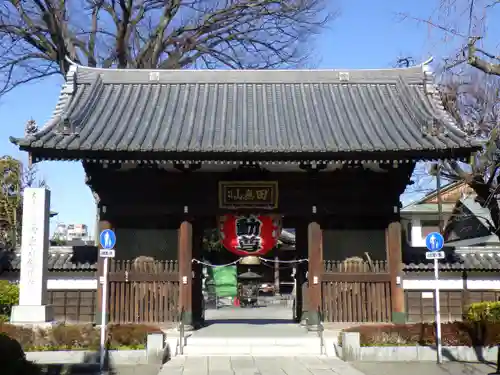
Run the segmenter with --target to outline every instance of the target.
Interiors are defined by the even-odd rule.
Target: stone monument
[[[50,191],[45,188],[28,188],[24,189],[23,204],[21,250],[20,292],[19,305],[12,307],[11,322],[19,324],[23,323],[32,324],[52,322],[53,318],[53,312],[51,306],[47,306],[47,267],[49,243],[49,225]]]

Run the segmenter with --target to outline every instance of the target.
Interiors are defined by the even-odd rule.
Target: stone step
[[[272,338],[266,337],[236,337],[232,338],[228,337],[200,337],[193,335],[194,336],[187,337],[185,341],[186,346],[201,346],[205,347],[218,346],[229,346],[233,347],[244,346],[259,347],[282,346],[287,347],[300,346],[315,346],[320,344],[320,338],[316,336],[292,337],[276,337]]]
[[[284,356],[288,357],[307,356],[317,356],[322,354],[319,337],[315,335],[307,335],[296,337],[201,337],[195,334],[186,338],[183,355],[196,356],[221,356],[225,355],[238,356]]]
[[[188,356],[259,356],[283,356],[287,357],[308,356],[318,356],[322,354],[320,346],[318,341],[317,345],[289,346],[245,346],[241,345],[237,346],[224,345],[212,346],[185,346],[184,348],[183,355]]]

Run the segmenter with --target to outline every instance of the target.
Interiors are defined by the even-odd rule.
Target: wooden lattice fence
[[[356,260],[352,261],[324,261],[324,273],[322,278],[323,319],[328,322],[387,322],[391,320],[391,301],[390,278],[387,261],[378,261],[370,262]]]
[[[110,323],[153,323],[158,324],[178,321],[179,278],[177,261],[158,261],[148,258],[129,261],[111,260],[108,279],[109,283],[109,315]]]

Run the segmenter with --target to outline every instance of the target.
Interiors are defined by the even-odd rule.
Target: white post
[[[275,256],[274,273],[274,275],[275,295],[279,295],[280,293],[280,279],[279,275],[280,271],[279,264],[279,257],[277,256]]]
[[[107,290],[108,282],[107,284],[108,264],[108,257],[105,257],[103,263],[103,269],[104,267],[102,279],[103,284],[102,289],[102,295],[101,302],[102,300],[101,313],[100,341],[100,366],[101,374],[104,370],[105,359],[106,351],[106,325],[107,303]]]
[[[438,259],[436,257],[434,260],[434,265],[435,287],[435,309],[436,319],[435,317],[436,323],[436,336],[437,358],[437,363],[440,364],[442,363],[442,353],[441,330],[440,307],[439,277]]]
[[[442,363],[442,354],[441,331],[440,306],[439,281],[439,262],[436,257],[434,260],[435,292],[435,299],[436,321],[436,335],[437,357],[437,363],[440,364]],[[441,178],[440,174],[441,170],[441,164],[438,164],[436,178],[436,191],[438,204],[439,226],[439,233],[442,234],[443,232],[443,212],[442,208],[441,185]],[[444,237],[443,239],[443,246],[444,244]]]
[[[34,324],[51,322],[53,318],[52,306],[47,306],[47,278],[49,239],[49,225],[50,191],[44,188],[25,188],[23,198],[22,236],[21,241],[21,264],[19,293],[19,306],[13,306],[11,317],[11,323],[29,323]]]

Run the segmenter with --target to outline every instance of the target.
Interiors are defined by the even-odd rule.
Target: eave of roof
[[[417,213],[422,214],[437,214],[439,210],[438,204],[429,203],[425,204],[411,204],[401,209],[401,214],[413,214]],[[451,213],[453,210],[455,204],[442,204],[442,213]]]
[[[440,104],[430,75],[423,66],[401,69],[339,71],[335,70],[240,71],[164,70],[160,71],[96,69],[73,65],[52,118],[41,130],[24,138],[11,138],[12,142],[41,159],[115,159],[121,151],[123,159],[204,160],[252,155],[261,160],[296,160],[306,155],[317,160],[350,160],[353,154],[362,154],[366,160],[384,160],[391,151],[402,158],[425,159],[449,157],[465,158],[476,146],[456,125]]]
[[[439,270],[447,272],[473,271],[478,272],[496,272],[500,271],[500,252],[481,252],[464,253],[458,253],[453,255],[453,259],[449,258],[439,262]],[[430,261],[414,263],[414,262],[405,264],[403,268],[404,272],[428,272],[434,270],[434,263]]]

